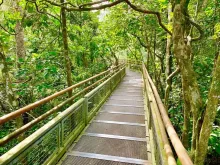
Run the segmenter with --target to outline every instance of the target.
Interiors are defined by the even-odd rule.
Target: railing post
[[[83,117],[85,125],[85,127],[88,123],[88,97],[86,96],[84,97],[83,110]]]
[[[63,136],[63,130],[62,125],[62,121],[60,122],[58,128],[59,126],[58,131],[58,145],[59,151],[63,145],[63,140],[62,142]]]

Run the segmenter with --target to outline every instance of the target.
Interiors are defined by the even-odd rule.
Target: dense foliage
[[[207,125],[211,126],[208,141],[208,155],[205,161],[206,164],[217,164],[220,157],[220,107],[219,103],[220,89],[219,69],[220,41],[220,0],[146,0],[125,1],[115,0],[100,2],[97,6],[120,2],[101,10],[84,11],[84,8],[92,8],[96,5],[79,6],[82,4],[95,1],[85,0],[68,0],[65,6],[62,1],[28,0],[7,0],[1,2],[0,11],[0,51],[1,55],[0,72],[0,116],[36,101],[64,88],[107,69],[111,65],[117,65],[121,58],[138,62],[144,61],[151,75],[164,102],[172,122],[184,145],[191,155],[192,159],[199,164],[201,160],[197,160],[199,148],[204,146],[198,140],[203,138],[203,128]],[[18,120],[1,127],[0,139],[21,125]],[[35,118],[49,109],[51,104],[26,115],[30,118]],[[176,13],[178,5],[182,6],[182,17]],[[8,148],[0,147],[0,153],[6,152]],[[160,20],[158,15],[149,11],[160,12]],[[215,97],[214,101],[210,103],[211,97]],[[194,128],[199,132],[197,138]],[[192,90],[186,87],[192,84]],[[190,102],[195,98],[195,105]],[[184,21],[179,25],[178,19]],[[216,108],[211,110],[210,106]],[[195,148],[194,142],[198,144]],[[132,6],[130,2],[136,6]],[[194,40],[197,36],[201,36]]]

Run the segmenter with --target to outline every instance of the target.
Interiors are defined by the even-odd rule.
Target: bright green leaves
[[[212,132],[209,139],[209,148],[208,148],[210,153],[220,156],[220,142],[219,144],[220,138],[220,129],[219,127],[215,127]]]
[[[166,9],[168,5],[168,0],[158,0],[158,1],[160,5],[161,10],[162,9]]]
[[[82,32],[82,28],[78,25],[74,25],[69,28],[73,28],[73,30],[74,30],[78,32]],[[71,29],[69,29],[69,30],[70,30]]]
[[[214,39],[216,39],[220,37],[220,23],[219,22],[215,25],[214,30],[214,35],[211,37]]]
[[[209,8],[208,6],[205,10],[205,14],[208,16],[212,16],[214,11],[213,12],[213,8],[209,6]]]
[[[35,11],[35,9],[33,5],[28,5],[27,8],[27,12],[30,13],[34,13]]]

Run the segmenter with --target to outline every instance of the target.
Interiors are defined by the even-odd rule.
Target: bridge
[[[34,103],[10,113],[4,116],[0,117],[0,125],[3,125],[25,113],[29,112],[40,106],[50,102],[57,98],[62,96],[72,91],[73,95],[38,117],[1,139],[0,140],[0,145],[3,146],[19,136],[40,122],[46,119],[50,116],[54,116],[47,123],[10,149],[0,157],[0,165],[34,165],[51,164],[68,165],[72,164],[93,165],[127,165],[142,164],[175,165],[179,161],[183,165],[190,165],[192,162],[181,142],[170,120],[151,78],[150,77],[144,64],[138,66],[140,71],[132,71],[123,64],[103,72]]]

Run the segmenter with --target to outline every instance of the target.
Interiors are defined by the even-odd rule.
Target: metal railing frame
[[[0,126],[2,121],[2,123],[4,123],[12,119],[17,117],[17,114],[19,114],[23,112],[23,110],[28,111],[30,111],[35,108],[52,100],[65,93],[78,87],[80,87],[86,83],[95,80],[97,77],[101,79],[97,80],[93,84],[86,87],[79,92],[74,94],[73,96],[60,103],[45,113],[37,117],[33,120],[14,131],[10,133],[1,139],[0,140],[0,146],[2,146],[6,144],[10,141],[26,131],[41,121],[45,119],[62,108],[62,107],[68,103],[69,103],[79,96],[87,92],[100,83],[106,79],[114,73],[118,71],[123,65],[118,66],[111,69],[100,73],[92,77],[82,81],[68,88],[58,92],[41,100],[24,107],[17,110],[16,111],[0,117]],[[101,78],[100,77],[100,76],[104,76],[105,77]]]
[[[154,159],[155,157],[156,164],[169,165],[175,165],[176,161],[173,155],[172,149],[171,146],[172,145],[182,165],[193,165],[193,164],[187,152],[179,138],[170,120],[168,115],[162,102],[155,86],[150,76],[149,75],[144,63],[142,63],[142,70],[144,83],[144,87],[145,95],[148,111],[147,115],[149,123],[148,123],[151,135],[152,145],[151,148],[153,148],[152,158]],[[171,144],[170,146],[169,140],[170,139]],[[152,134],[153,134],[155,135],[153,137]],[[159,147],[159,149],[156,148]]]
[[[44,152],[40,151],[47,147],[47,144],[44,144],[45,141],[49,144],[50,143],[54,143],[52,150],[48,150],[50,154],[42,159],[35,160],[34,164],[55,164],[61,158],[68,148],[72,143],[81,133],[90,121],[96,114],[99,109],[119,83],[125,75],[125,68],[124,66],[109,78],[79,100],[46,124],[28,137],[10,150],[6,153],[0,157],[0,164],[4,165],[8,164],[13,165],[25,164],[26,165],[30,164],[31,165],[33,164],[32,160],[30,156],[34,157],[36,151],[36,155]],[[93,102],[89,102],[91,98],[97,98]],[[89,109],[89,104],[93,104],[92,109]],[[41,157],[46,156],[44,155],[40,155]],[[43,144],[46,146],[41,145]]]
[[[86,83],[92,81],[97,78],[104,75],[114,71],[115,70],[120,67],[124,65],[125,64],[121,64],[121,65],[113,67],[112,69],[109,69],[96,75],[71,86],[53,94],[42,99],[26,106],[19,109],[10,113],[0,117],[0,125],[4,124],[4,123],[9,121],[10,120],[15,118],[22,114],[30,111],[35,108],[39,107],[39,106],[49,102],[50,101],[76,88],[81,86]]]

